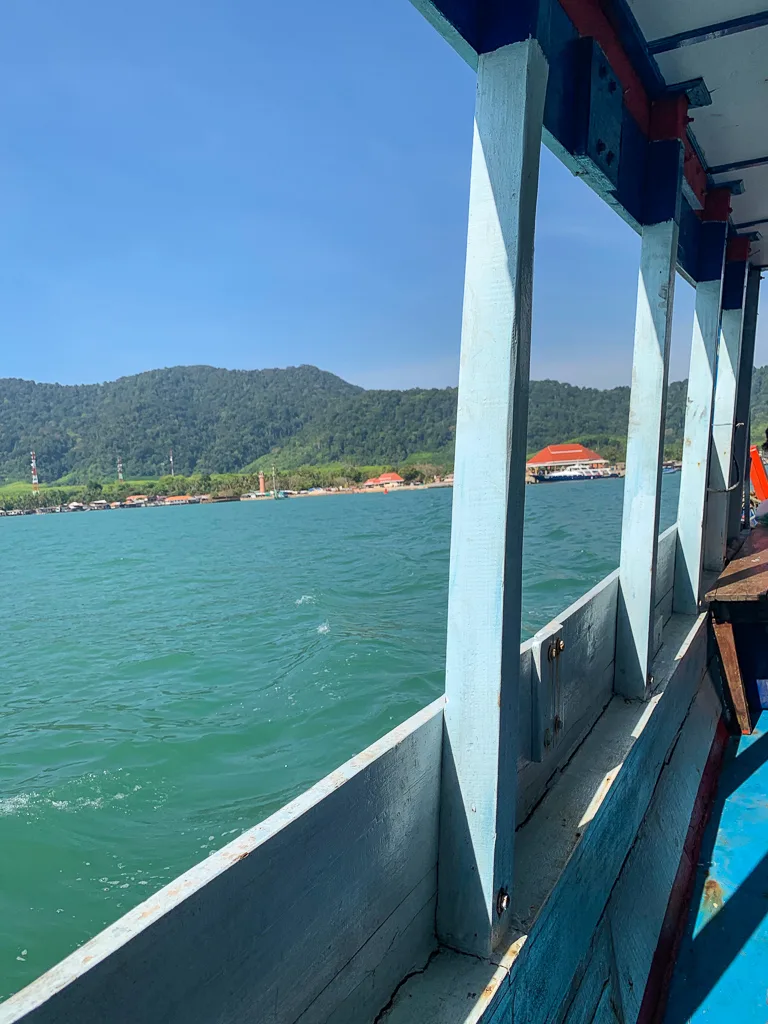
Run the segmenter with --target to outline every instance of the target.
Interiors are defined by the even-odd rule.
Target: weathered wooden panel
[[[602,680],[604,669],[614,661],[618,579],[617,570],[596,586],[535,635],[532,650],[532,760],[542,760],[565,740],[572,723],[580,719],[584,708],[594,703],[595,683]]]
[[[521,666],[530,659],[530,725],[527,757],[518,759],[518,821],[524,819],[546,789],[552,778],[586,735],[612,697],[618,586],[618,570],[607,577],[536,634],[521,651]],[[521,738],[526,729],[521,700]],[[549,656],[554,644],[558,647],[556,657]]]
[[[660,535],[658,544],[656,588],[656,594],[654,612],[654,656],[661,646],[663,630],[672,615],[676,550],[677,540],[677,527],[675,523]]]
[[[282,1024],[327,1020],[336,1000],[355,1006],[333,1018],[338,1024],[374,1018],[405,973],[424,964],[434,944],[433,919],[436,876],[440,755],[443,729],[443,700],[431,705],[326,778],[302,796],[167,886],[0,1008],[1,1024],[22,1020],[37,1024],[124,1024],[239,1022]]]
[[[613,983],[613,954],[610,930],[607,923],[603,923],[595,935],[588,963],[583,973],[576,976],[573,983],[574,996],[569,1001],[566,1017],[568,1024],[593,1024],[598,1009],[605,996],[606,990],[610,994]]]
[[[549,872],[548,855],[559,845],[567,860],[531,926],[524,913],[507,946],[488,960],[441,950],[425,971],[406,981],[383,1020],[405,1024],[418,1019],[422,1024],[577,1024],[598,1021],[629,1024],[637,1017],[624,1014],[616,943],[627,943],[622,962],[633,955],[631,922],[618,932],[611,910],[620,879],[625,879],[630,895],[633,878],[623,873],[629,863],[637,873],[643,848],[652,859],[653,831],[664,828],[666,814],[675,816],[664,857],[671,862],[677,848],[678,860],[696,792],[695,784],[712,719],[719,707],[706,673],[707,657],[706,618],[703,614],[696,619],[673,616],[653,670],[659,690],[648,703],[628,702],[616,696],[592,733],[519,833],[518,865],[524,871]],[[665,865],[650,903],[665,907],[671,885]],[[649,931],[637,930],[643,953],[650,965],[654,950],[655,908]],[[591,766],[595,771],[591,801],[579,821],[568,802],[583,803]],[[590,743],[604,744],[598,765]],[[652,863],[647,869],[647,884],[653,886],[656,878]],[[680,771],[687,777],[678,792],[675,778]],[[525,867],[522,841],[531,843]],[[516,891],[525,884],[523,877],[516,879]],[[533,839],[542,854],[537,863]],[[606,762],[612,767],[603,780]],[[563,837],[555,834],[562,823]],[[641,901],[636,914],[644,914]]]
[[[393,978],[402,979],[415,970],[422,969],[437,946],[435,927],[437,877],[435,867],[359,951],[346,967],[299,1018],[297,1024],[360,1024],[361,1007],[379,1007],[387,1000],[381,996]],[[413,917],[415,907],[419,908]]]
[[[687,635],[665,645],[654,667],[658,679],[665,682],[664,692],[650,704],[641,737],[632,748],[596,816],[567,865],[514,966],[511,989],[515,1020],[536,1021],[556,1020],[565,999],[572,979],[580,969],[613,887],[648,808],[658,778],[705,673],[707,644],[705,616],[701,615]],[[684,629],[692,621],[684,618],[679,625]],[[658,700],[658,713],[653,712]]]
[[[608,909],[617,967],[616,976],[626,1024],[637,1020],[670,895],[680,862],[699,787],[721,713],[721,705],[710,679],[706,675],[676,741],[671,758],[661,774],[653,799],[611,898]]]
[[[520,649],[518,735],[517,758],[518,772],[531,760],[532,734],[532,694],[533,648],[535,644],[535,636],[521,645]]]
[[[673,524],[659,536],[658,543],[656,587],[656,605],[658,606],[669,591],[673,589],[674,581],[677,525]]]

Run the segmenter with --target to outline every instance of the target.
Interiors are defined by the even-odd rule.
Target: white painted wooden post
[[[720,327],[722,289],[730,190],[714,190],[708,195],[699,236],[698,275],[687,393],[682,466],[678,507],[684,512],[678,517],[673,612],[692,615],[698,613],[701,590],[711,431]]]
[[[629,698],[646,698],[651,661],[654,653],[654,607],[661,480],[671,326],[677,257],[685,123],[687,108],[684,98],[654,104],[660,113],[674,104],[673,128],[649,145],[644,218],[639,275],[625,477],[620,564],[620,584],[617,632],[615,691]]]
[[[506,893],[511,890],[515,819],[517,720],[521,615],[521,576],[534,236],[543,114],[548,68],[537,40],[527,39],[479,56],[471,178],[457,424],[449,591],[445,714],[437,927],[440,940],[456,948],[483,956],[490,952],[505,928]]]
[[[730,495],[728,532],[728,541],[735,540],[741,532],[742,507],[749,507],[749,469],[750,413],[755,340],[761,273],[759,268],[749,267],[747,275],[739,366],[737,403],[735,416],[736,426],[734,445],[737,477],[743,486],[734,488]]]
[[[704,540],[704,566],[709,571],[721,572],[724,566],[726,553],[731,479],[734,489],[738,489],[738,481],[733,472],[736,437],[736,409],[749,239],[736,237],[729,242],[724,282],[715,395],[712,428],[712,442],[710,455],[708,504]]]

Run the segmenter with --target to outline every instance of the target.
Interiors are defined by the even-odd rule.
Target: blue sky
[[[268,3],[249,0],[137,0],[123,5],[86,0],[5,0],[0,48],[0,330],[3,340],[0,375],[73,383],[104,380],[159,366],[193,362],[247,368],[313,363],[367,387],[447,386],[457,380],[474,75],[405,0]],[[537,242],[532,375],[603,387],[629,383],[639,239],[545,150],[542,159]],[[671,376],[686,377],[693,292],[679,282]],[[757,363],[765,362],[765,337],[758,344]]]

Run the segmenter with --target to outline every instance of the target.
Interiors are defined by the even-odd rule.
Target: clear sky
[[[193,362],[249,369],[311,362],[367,387],[443,386],[456,384],[474,85],[471,71],[405,0],[300,0],[274,5],[261,0],[137,0],[125,5],[94,0],[4,0],[0,61],[0,375],[70,383],[99,381],[159,366]],[[537,242],[532,375],[603,387],[629,383],[639,239],[545,150],[542,159]],[[671,377],[686,377],[693,292],[679,282]],[[768,338],[762,330],[756,362],[766,362]]]

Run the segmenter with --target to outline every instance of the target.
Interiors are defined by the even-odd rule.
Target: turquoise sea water
[[[3,572],[0,792],[0,998],[5,998],[182,871],[267,815],[438,695],[442,691],[451,491],[330,497],[0,520],[0,562]],[[523,636],[527,637],[617,566],[623,481],[604,481],[527,488]],[[678,476],[664,479],[663,527],[675,520]]]

